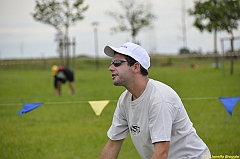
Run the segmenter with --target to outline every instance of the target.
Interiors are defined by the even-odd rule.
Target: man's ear
[[[141,67],[139,62],[138,62],[134,63],[134,65],[132,67],[134,73],[136,73],[140,72]]]

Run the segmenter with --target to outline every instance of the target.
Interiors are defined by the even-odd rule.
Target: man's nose
[[[112,71],[114,68],[113,64],[111,64],[108,69],[110,71]]]

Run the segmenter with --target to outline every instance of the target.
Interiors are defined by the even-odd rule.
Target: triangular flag
[[[23,106],[24,108],[20,110],[19,110],[18,114],[21,115],[24,113],[26,113],[33,110],[34,109],[42,105],[44,103],[24,103]]]
[[[234,108],[234,107],[237,103],[240,98],[240,97],[221,97],[219,98],[220,100],[223,104],[226,109],[231,116],[232,116],[232,112]]]
[[[89,103],[96,115],[99,116],[105,107],[109,102],[109,100],[105,100],[101,101],[89,101]]]

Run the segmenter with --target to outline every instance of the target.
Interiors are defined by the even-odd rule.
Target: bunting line
[[[90,100],[88,101],[77,101],[61,102],[44,102],[45,106],[47,103],[47,105],[60,104],[58,105],[63,104],[75,104],[88,103],[89,101],[93,101],[95,100]],[[219,100],[219,97],[197,97],[195,98],[181,98],[181,100]],[[5,104],[0,104],[0,106],[12,106],[17,105],[21,105],[24,103],[7,103]],[[110,103],[119,101],[117,100],[109,100]]]
[[[60,104],[58,105],[65,104],[76,104],[87,103],[92,100],[88,100],[90,101],[78,101],[64,102],[44,102],[44,105],[48,104],[46,105]],[[0,104],[0,106],[12,106],[17,105],[21,105],[24,103],[9,103],[7,104]],[[117,100],[109,100],[109,102],[117,102]]]
[[[119,100],[99,100],[97,101],[80,101],[62,102],[44,102],[44,103],[49,105],[54,104],[62,104],[60,105],[67,104],[77,104],[86,103],[90,104],[90,105],[97,116],[100,116],[101,113],[106,106],[111,102],[116,102]],[[240,96],[236,96],[238,97],[207,97],[189,98],[181,98],[181,100],[214,100],[219,99],[222,103],[229,114],[232,116],[232,113],[233,109],[237,103],[240,99]],[[19,110],[18,114],[21,115],[24,113],[26,113],[35,109],[43,104],[43,102],[39,102],[41,103],[24,103],[23,104],[24,107],[20,110]],[[10,103],[8,104],[0,104],[0,106],[4,106],[19,105],[23,103],[21,103]]]

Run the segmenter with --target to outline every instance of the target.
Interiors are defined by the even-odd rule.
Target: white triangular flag
[[[99,116],[103,110],[109,102],[109,100],[105,100],[101,101],[89,101],[89,103],[96,115]]]

